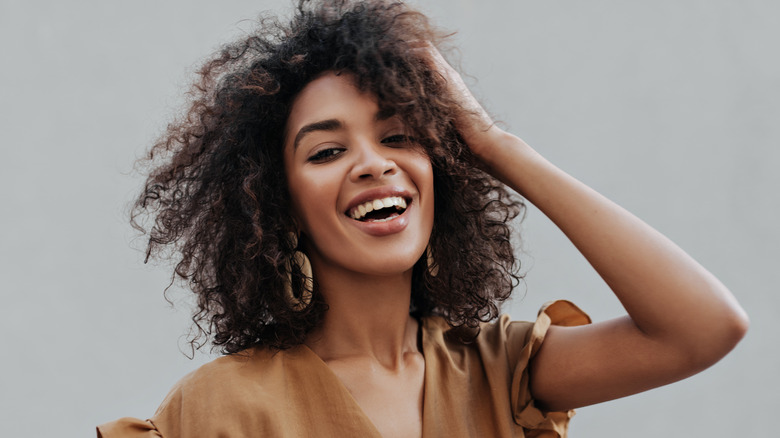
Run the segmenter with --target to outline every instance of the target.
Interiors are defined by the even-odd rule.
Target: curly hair
[[[309,304],[302,308],[291,306],[284,289],[291,276],[295,295],[300,296],[304,279],[297,269],[287,273],[295,249],[288,236],[293,218],[282,157],[285,124],[294,98],[315,76],[326,71],[349,72],[355,76],[359,89],[376,94],[382,107],[393,111],[402,119],[433,161],[435,212],[430,248],[439,272],[431,276],[425,254],[413,268],[412,309],[418,316],[441,315],[454,326],[474,327],[497,316],[500,304],[507,299],[520,278],[510,238],[509,221],[521,214],[525,205],[499,182],[476,167],[476,161],[454,126],[454,120],[463,110],[447,92],[445,79],[430,68],[423,53],[414,47],[424,40],[439,45],[446,36],[433,28],[424,15],[397,1],[372,1],[326,0],[315,4],[300,0],[289,23],[265,16],[251,35],[226,45],[200,68],[186,113],[171,124],[143,160],[151,169],[131,212],[131,224],[148,235],[146,258],[172,256],[175,262],[173,277],[184,281],[197,297],[191,345],[198,349],[208,341],[227,355],[254,346],[283,349],[302,344],[307,334],[321,322],[328,306],[316,289]]]

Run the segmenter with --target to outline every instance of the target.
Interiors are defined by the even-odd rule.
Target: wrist
[[[498,165],[504,161],[508,155],[514,155],[521,153],[533,152],[534,151],[520,138],[494,125],[492,125],[484,131],[481,131],[479,136],[474,136],[470,138],[464,137],[469,146],[472,151],[482,162],[491,167]]]

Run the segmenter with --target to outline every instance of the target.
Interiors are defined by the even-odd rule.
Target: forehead
[[[285,130],[286,137],[294,136],[296,131],[302,126],[311,123],[333,119],[343,119],[347,121],[364,117],[375,118],[379,108],[376,96],[370,93],[361,91],[357,87],[354,76],[348,73],[338,74],[330,71],[322,74],[307,84],[298,94],[293,101]]]
[[[377,106],[376,98],[371,94],[362,92],[358,89],[354,77],[350,74],[337,74],[333,72],[326,72],[309,82],[298,94],[293,101],[287,123],[288,127],[292,129],[295,125],[331,117],[338,112],[346,112],[358,102],[362,106]]]

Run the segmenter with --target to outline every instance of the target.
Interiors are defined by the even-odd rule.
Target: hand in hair
[[[431,68],[439,74],[446,83],[451,96],[465,111],[459,114],[455,122],[457,129],[473,153],[480,158],[506,132],[496,126],[491,117],[473,95],[459,73],[447,62],[438,49],[429,43],[423,43],[419,49],[426,51]]]
[[[462,137],[487,170],[534,204],[562,230],[606,282],[626,310],[628,315],[582,327],[551,327],[546,339],[531,365],[531,387],[536,399],[549,410],[565,410],[626,396],[679,380],[707,368],[728,353],[745,334],[748,324],[747,316],[734,297],[722,283],[675,244],[630,213],[548,162],[522,140],[496,127],[469,91],[458,74],[435,49],[428,47],[430,62],[447,82],[449,92],[469,110],[454,122]]]

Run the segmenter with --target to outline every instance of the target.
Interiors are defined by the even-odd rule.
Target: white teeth
[[[352,208],[349,213],[353,219],[359,220],[366,216],[367,213],[384,208],[388,208],[396,206],[404,210],[407,206],[406,200],[401,197],[395,196],[393,197],[388,197],[380,199],[371,200]],[[389,220],[397,216],[397,213],[387,218],[379,221],[384,221]]]

